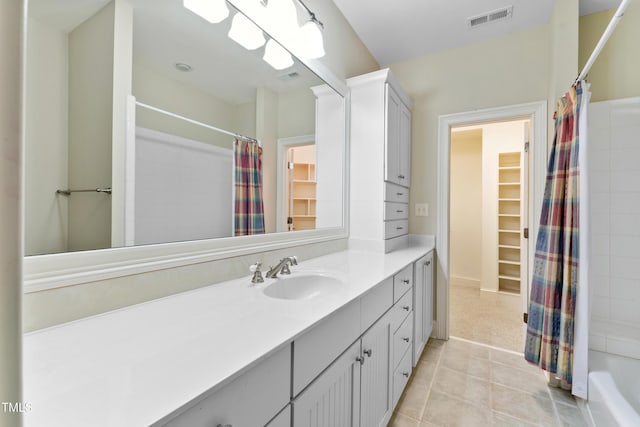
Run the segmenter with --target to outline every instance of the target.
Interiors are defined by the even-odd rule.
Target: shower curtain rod
[[[584,79],[607,42],[619,22],[623,16],[627,7],[631,0],[622,0],[619,6],[592,53],[580,74],[579,74],[574,83]]]
[[[219,132],[244,140],[256,142],[258,146],[262,147],[262,142],[254,138],[248,137],[232,132],[204,123],[170,112],[152,106],[138,101],[136,101],[136,105],[163,114],[176,118],[180,119],[185,121],[202,127]]]

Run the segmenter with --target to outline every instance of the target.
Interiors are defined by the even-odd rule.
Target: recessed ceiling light
[[[192,67],[189,65],[185,63],[181,63],[179,62],[174,64],[175,68],[179,71],[184,72],[188,72],[192,71]]]

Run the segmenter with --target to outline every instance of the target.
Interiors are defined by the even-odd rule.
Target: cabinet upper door
[[[399,157],[399,169],[398,174],[399,184],[409,187],[410,183],[411,155],[411,111],[403,104],[401,104],[400,113],[400,127],[399,131],[400,135],[398,155]]]
[[[391,312],[388,312],[380,319],[363,335],[362,340],[363,363],[361,369],[361,402],[360,406],[361,426],[386,426],[392,414],[391,399],[391,341],[392,337],[391,322]]]
[[[400,145],[401,108],[402,104],[398,95],[391,86],[387,83],[386,88],[387,99],[386,100],[385,122],[386,126],[385,145],[385,164],[384,168],[385,172],[385,181],[392,182],[398,184],[402,184],[399,179],[400,174],[399,143]]]

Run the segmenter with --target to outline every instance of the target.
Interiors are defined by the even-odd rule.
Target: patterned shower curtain
[[[530,298],[525,349],[525,359],[551,373],[566,386],[572,384],[574,339],[574,323],[579,261],[579,165],[578,161],[579,147],[579,121],[583,82],[579,82],[557,102],[557,109],[555,117],[555,134],[549,162],[539,229],[537,238]]]
[[[261,234],[265,234],[262,180],[262,149],[257,142],[235,139],[234,144],[235,174],[235,197],[234,236]]]

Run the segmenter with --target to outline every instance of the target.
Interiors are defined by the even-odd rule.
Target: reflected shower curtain
[[[578,279],[579,257],[579,206],[580,202],[579,171],[579,119],[581,111],[583,82],[579,82],[558,101],[555,119],[555,135],[549,161],[539,230],[537,238],[525,346],[525,359],[551,373],[560,381],[565,388],[572,384],[573,376],[574,338],[574,324]]]
[[[262,149],[257,142],[236,139],[234,143],[235,179],[235,191],[234,236],[265,234],[262,177]]]

